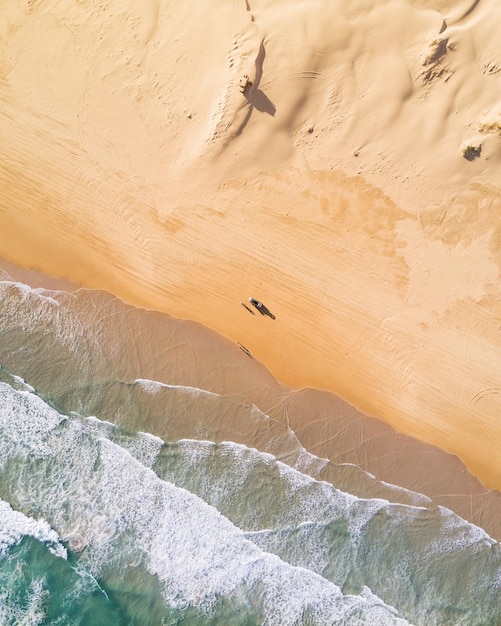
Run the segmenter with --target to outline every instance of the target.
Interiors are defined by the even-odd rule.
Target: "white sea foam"
[[[59,343],[75,354],[81,354],[83,346],[89,345],[94,349],[98,349],[98,340],[82,325],[81,321],[63,306],[56,298],[45,294],[50,293],[56,296],[56,292],[47,292],[42,289],[34,289],[22,283],[3,280],[0,284],[0,299],[2,303],[2,323],[5,328],[12,327],[30,334],[39,331],[46,334],[48,327],[53,328],[54,335]],[[64,293],[66,298],[73,297],[72,294]]]
[[[18,294],[23,302],[24,301],[35,296],[41,301],[52,306],[60,307],[60,303],[52,297],[45,294],[49,293],[42,289],[35,289],[24,283],[16,281],[2,281],[0,284],[0,288],[6,288],[10,290],[14,289]]]
[[[442,528],[447,534],[448,542],[444,543],[438,536],[432,544],[433,548],[436,553],[448,553],[461,551],[467,548],[473,549],[476,551],[482,550],[483,548],[492,546],[499,543],[493,539],[482,529],[472,524],[466,524],[462,518],[444,507],[440,506],[436,508],[440,514]]]
[[[13,378],[21,388],[27,391],[31,392],[35,392],[35,389],[25,381],[22,377],[14,375]]]
[[[136,379],[134,382],[141,386],[146,393],[157,394],[163,389],[169,389],[192,395],[210,397],[216,398],[221,397],[219,394],[209,391],[191,386],[174,385],[147,379]]]
[[[12,595],[9,588],[0,589],[0,624],[4,625],[27,626],[37,626],[44,623],[45,617],[44,604],[47,593],[45,589],[43,580],[34,580],[30,584],[24,595],[24,601],[21,605],[17,598]]]
[[[0,281],[3,282],[15,285],[18,291],[22,293],[24,297],[28,297],[32,293],[37,295],[40,299],[52,305],[59,307],[60,303],[56,300],[49,294],[54,293],[50,290],[47,290],[43,288],[33,288],[29,285],[20,281],[17,281],[13,279]]]
[[[153,466],[162,448],[165,444],[162,439],[149,433],[139,432],[132,434],[120,433],[116,427],[105,435],[122,448],[127,451],[144,466],[149,468]]]
[[[48,302],[57,306],[59,306],[59,302],[53,298],[49,295],[53,291],[48,289],[43,289],[42,287],[34,288],[27,284],[13,278],[8,273],[1,269],[0,274],[0,289],[3,283],[10,285],[15,285],[18,290],[26,295],[26,294],[31,292],[35,293]]]
[[[160,392],[165,386],[163,383],[156,381],[144,379],[136,379],[134,382],[138,384],[146,392],[152,394],[156,394]]]
[[[397,494],[407,494],[410,505],[417,507],[421,507],[425,506],[432,505],[432,501],[429,497],[424,494],[416,492],[401,486],[392,484],[382,480],[378,482],[388,490]]]
[[[88,433],[93,435],[97,437],[102,436],[109,436],[116,428],[117,426],[106,420],[101,420],[94,416],[87,416],[85,419],[85,428]],[[83,418],[80,414],[73,412],[69,414],[78,419]]]
[[[304,448],[294,432],[289,427],[286,432],[289,440],[289,445],[284,448],[291,450],[288,454],[280,460],[301,473],[317,478],[321,473],[331,462],[329,459],[316,456]],[[377,479],[374,475],[357,465],[350,463],[341,463],[339,464],[333,464],[337,467],[351,467],[384,487],[390,501],[403,501],[414,506],[423,506],[431,504],[431,500],[424,495],[412,491],[403,487],[391,484]],[[256,421],[268,420],[272,419],[253,404],[250,413],[250,418]],[[284,442],[281,440],[281,451],[284,447]],[[394,498],[390,498],[393,494]]]
[[[234,464],[225,463],[224,486],[211,484],[210,477],[197,483],[204,498],[217,506],[224,501],[224,491],[227,501],[248,499],[247,507],[234,508],[239,527],[258,530],[246,532],[246,536],[265,552],[274,553],[292,565],[301,566],[341,583],[348,578],[357,587],[364,581],[373,581],[379,586],[377,593],[411,612],[411,616],[418,617],[422,605],[423,615],[442,604],[441,594],[454,593],[454,584],[450,581],[435,590],[430,588],[429,578],[448,576],[443,570],[442,555],[462,558],[466,566],[470,554],[483,553],[494,543],[483,531],[467,523],[447,510],[390,503],[384,499],[362,499],[339,491],[330,484],[304,475],[279,461],[271,455],[231,442],[216,444],[206,441],[199,450],[196,441],[184,440],[177,451],[189,460],[194,474],[199,467],[201,474],[208,473],[206,459],[222,451],[225,461],[234,456]],[[471,570],[463,581],[464,597],[470,597],[460,608],[468,615],[468,605],[473,606],[482,592],[491,598],[500,565],[494,554],[490,564],[493,580],[485,586]],[[267,468],[264,472],[267,482],[260,482],[253,494],[249,492],[248,479],[260,464]],[[421,598],[415,607],[412,599],[416,593]],[[234,480],[241,493],[233,492]],[[280,474],[280,482],[275,481],[274,472]],[[333,549],[338,553],[333,560]],[[271,496],[265,497],[267,488]],[[461,556],[465,548],[470,550]]]
[[[112,439],[118,438],[117,442],[121,447],[125,449],[141,463],[145,466],[152,467],[164,443],[162,439],[149,433],[140,432],[132,434],[123,433],[112,423],[104,420],[100,420],[94,416],[89,416],[85,418],[73,412],[73,416],[82,421],[82,426],[85,430],[85,432],[97,438],[105,437]]]
[[[313,475],[320,473],[329,463],[329,459],[319,457],[307,451],[303,446],[293,431],[288,427],[283,436],[289,440],[289,444],[284,447],[290,450],[288,455],[287,463],[300,471]],[[269,422],[271,418],[254,404],[252,404],[249,416],[251,419],[257,422],[265,421]]]
[[[318,480],[281,461],[271,454],[233,442],[224,441],[217,444],[211,441],[202,441],[185,439],[178,442],[178,452],[186,457],[195,466],[214,455],[216,447],[219,454],[232,459],[233,465],[227,468],[228,498],[233,486],[237,490],[241,489],[253,467],[262,464],[277,467],[285,490],[283,498],[289,505],[275,508],[277,527],[290,527],[306,521],[323,523],[341,516],[349,519],[353,539],[357,538],[368,521],[382,509],[412,513],[425,510],[421,500],[414,506],[396,504],[382,498],[360,498],[339,490],[330,483]],[[449,511],[445,509],[444,523],[447,519],[449,524],[457,524],[453,520],[457,518],[459,525],[466,525],[465,521],[451,513],[452,518],[448,518]],[[473,537],[479,531],[486,536],[484,531],[472,525]]]
[[[119,445],[124,448],[145,467],[152,467],[156,460],[160,451],[164,445],[163,440],[156,436],[150,434],[148,433],[140,432]]]
[[[35,288],[37,289],[33,289],[34,293],[35,293],[43,300],[57,307],[61,306],[59,302],[51,296],[47,294],[53,293],[52,292],[52,291],[41,288]]]
[[[243,533],[216,510],[188,492],[158,479],[154,473],[143,467],[117,446],[101,439],[99,456],[102,470],[100,478],[103,494],[97,494],[100,514],[94,516],[93,524],[87,528],[85,540],[88,550],[99,558],[91,561],[94,567],[105,560],[109,563],[112,552],[109,547],[118,530],[136,532],[138,547],[148,555],[148,569],[164,583],[164,596],[169,605],[179,608],[195,605],[207,611],[213,608],[220,596],[230,597],[244,587],[252,588],[262,586],[262,598],[265,608],[265,624],[300,624],[305,606],[313,605],[319,617],[314,623],[324,624],[328,618],[341,623],[351,615],[362,614],[369,608],[358,596],[343,596],[338,587],[304,568],[291,567],[275,556],[263,552],[244,537]],[[393,624],[392,616],[381,603],[370,609],[375,624]]]
[[[378,606],[362,597],[343,595],[337,586],[311,571],[289,565],[276,556],[264,552],[245,537],[244,533],[215,509],[193,494],[162,480],[125,450],[104,436],[96,437],[95,421],[86,432],[86,420],[65,420],[47,405],[42,412],[39,398],[32,396],[34,411],[27,405],[21,392],[3,390],[4,394],[20,401],[17,421],[38,421],[37,433],[46,427],[45,437],[35,438],[21,429],[19,445],[13,447],[19,461],[23,458],[23,443],[30,442],[24,454],[36,454],[36,443],[51,445],[51,456],[41,456],[36,466],[19,464],[15,497],[24,505],[32,507],[50,519],[64,541],[78,542],[82,560],[95,575],[102,575],[114,568],[118,569],[145,559],[148,569],[164,584],[164,598],[174,607],[197,606],[206,612],[215,606],[221,595],[230,599],[246,589],[264,609],[264,624],[300,624],[305,610],[311,612],[311,623],[332,624],[365,618],[383,626],[408,623],[395,619],[381,601]],[[65,427],[54,432],[56,424]]]
[[[34,455],[42,456],[51,454],[51,447],[45,443],[47,433],[56,428],[65,417],[53,411],[48,411],[47,406],[39,397],[27,391],[17,391],[13,396],[11,387],[4,383],[0,383],[0,426],[4,426],[4,433],[0,440],[0,466],[5,463],[15,448],[23,448],[31,450]]]
[[[127,435],[112,425],[76,416],[65,419],[35,396],[0,384],[1,413],[6,437],[0,437],[0,446],[6,441],[2,457],[16,455],[18,467],[13,493],[24,510],[27,506],[50,521],[63,541],[68,541],[95,576],[105,575],[107,571],[142,562],[163,583],[165,600],[174,607],[198,606],[207,612],[217,604],[219,597],[237,598],[243,589],[246,597],[259,597],[260,606],[265,608],[265,624],[299,624],[305,610],[312,623],[333,624],[374,618],[374,624],[406,623],[395,621],[391,610],[378,598],[343,595],[328,573],[333,571],[332,536],[336,542],[336,550],[347,551],[348,571],[358,589],[367,586],[401,611],[399,603],[414,593],[432,607],[437,591],[422,587],[414,589],[419,573],[419,556],[440,567],[442,544],[451,548],[475,545],[479,551],[493,544],[444,509],[439,511],[390,503],[384,499],[360,499],[288,467],[272,456],[236,443],[182,440],[174,453],[190,461],[185,471],[195,470],[210,502],[238,501],[240,488],[257,497],[257,509],[241,500],[244,512],[256,525],[272,522],[266,532],[246,533],[202,499],[156,475],[150,468],[163,444],[145,434]],[[476,581],[471,577],[463,582],[463,593],[474,596]],[[253,489],[248,479],[255,475],[267,478]],[[408,535],[419,537],[406,553]],[[403,540],[400,552],[394,552],[394,544]],[[467,544],[457,544],[456,539],[467,537]],[[421,524],[425,524],[425,535],[420,538]],[[37,464],[27,464],[34,457]]]
[[[58,535],[44,519],[35,520],[14,509],[6,502],[0,499],[0,557],[4,557],[8,548],[12,545],[18,544],[24,536],[30,536],[45,544],[51,553],[58,557],[66,559],[67,555],[66,549],[61,543]]]

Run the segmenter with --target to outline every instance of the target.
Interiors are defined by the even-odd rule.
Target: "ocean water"
[[[421,495],[382,483],[356,467],[337,468],[303,449],[291,431],[275,424],[243,395],[227,395],[193,384],[207,365],[189,342],[179,342],[170,323],[160,321],[160,335],[136,324],[140,313],[105,294],[83,290],[76,295],[32,289],[5,277],[0,283],[0,624],[262,625],[442,625],[501,626],[501,545],[482,530]],[[167,360],[176,366],[164,369]]]

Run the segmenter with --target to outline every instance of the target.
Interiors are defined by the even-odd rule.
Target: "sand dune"
[[[115,1],[62,3],[6,1],[0,20],[1,255],[13,262],[86,285],[108,289],[126,300],[200,322],[243,344],[284,383],[334,391],[367,413],[383,418],[400,430],[455,453],[488,486],[501,488],[501,347],[500,267],[501,247],[499,172],[501,161],[501,9],[495,0],[461,2],[350,0],[196,2]],[[252,295],[266,303],[277,320],[248,315],[239,302]],[[242,96],[237,83],[247,73],[253,86]]]

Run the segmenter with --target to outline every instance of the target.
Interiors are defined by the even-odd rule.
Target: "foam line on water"
[[[170,389],[184,393],[217,398],[221,397],[219,394],[206,390],[191,386],[178,385],[174,385],[147,379],[136,379],[134,382],[142,387],[146,392],[153,394],[157,394],[163,389]]]
[[[9,547],[18,543],[26,536],[30,536],[45,544],[51,553],[58,557],[65,559],[67,558],[67,552],[65,548],[61,543],[58,535],[52,527],[43,519],[36,520],[27,516],[20,512],[13,509],[8,502],[0,500],[0,557],[4,557]]]
[[[231,442],[213,443],[184,440],[168,447],[166,464],[155,466],[162,476],[186,487],[223,512],[242,529],[247,529],[246,536],[265,551],[276,554],[292,565],[304,567],[320,574],[343,588],[359,589],[367,585],[411,620],[435,611],[441,620],[442,603],[447,603],[446,594],[450,594],[470,624],[483,624],[486,618],[475,614],[477,600],[483,595],[492,610],[497,589],[501,594],[501,585],[494,582],[490,588],[482,586],[482,575],[498,581],[501,570],[501,557],[499,544],[480,528],[466,522],[447,509],[396,504],[380,498],[359,498],[336,489],[332,484],[304,475],[268,454]],[[457,588],[454,580],[438,583],[439,579],[450,574],[443,567],[443,558],[447,558],[464,572],[462,599],[455,598]],[[483,559],[484,567],[479,573],[469,565],[472,558]],[[220,468],[224,462],[223,480],[212,473],[212,467]],[[437,588],[430,586],[430,580],[437,580]],[[171,456],[176,456],[176,464],[168,460]],[[420,597],[419,603],[413,604],[413,597]],[[246,506],[237,505],[245,500]]]
[[[383,487],[389,500],[392,496],[396,502],[401,502],[408,503],[414,506],[425,506],[431,504],[431,499],[420,493],[415,492],[402,486],[394,485],[378,479],[371,473],[352,463],[335,463],[326,458],[318,456],[308,451],[302,444],[294,431],[289,427],[287,427],[287,432],[290,442],[289,449],[294,451],[295,455],[289,454],[289,458],[285,458],[276,459],[282,462],[303,474],[306,474],[316,479],[321,480],[322,473],[330,468],[334,468],[351,467],[360,476],[362,475],[374,482],[372,483]],[[272,419],[253,403],[250,414],[250,418],[258,422],[262,420],[269,421]]]
[[[60,303],[49,294],[53,293],[57,293],[52,290],[48,290],[44,288],[34,288],[27,284],[20,281],[15,280],[9,277],[8,279],[2,278],[1,283],[8,283],[16,285],[17,289],[26,297],[31,293],[35,294],[43,301],[59,307]]]
[[[97,438],[103,437],[108,438],[119,445],[126,450],[140,462],[145,466],[150,467],[154,464],[160,450],[164,444],[164,441],[158,437],[145,432],[129,433],[108,421],[100,420],[94,416],[85,417],[73,412],[71,416],[82,423],[87,433]]]
[[[13,376],[13,377],[15,381],[20,387],[21,388],[33,393],[35,392],[35,389],[25,381],[22,377],[18,376]]]
[[[39,301],[57,308],[61,307],[61,304],[49,294],[56,293],[40,288],[35,289],[24,283],[12,280],[10,281],[0,281],[0,292],[5,288],[11,289],[13,288],[17,291],[21,301],[29,299],[38,298]]]
[[[47,433],[56,429],[59,424],[66,418],[54,411],[47,411],[47,405],[39,397],[26,390],[15,391],[8,385],[0,382],[0,405],[2,409],[0,414],[9,424],[0,440],[0,466],[7,461],[12,450],[21,446],[32,451],[35,456],[51,455],[51,449],[45,442]],[[16,400],[12,399],[11,392],[16,393]]]
[[[59,491],[59,484],[69,485],[76,471],[86,478],[85,488],[77,484],[71,495],[74,511],[72,523],[61,534],[77,550],[85,550],[86,558],[93,554],[90,564],[98,573],[102,563],[111,561],[116,549],[115,538],[133,533],[138,541],[129,547],[128,562],[137,562],[137,544],[148,554],[151,571],[167,584],[167,589],[176,590],[167,600],[175,606],[185,603],[211,607],[219,593],[234,593],[233,586],[228,589],[224,566],[214,557],[215,549],[204,559],[207,541],[202,535],[202,546],[172,531],[178,526],[195,534],[193,520],[200,522],[213,538],[218,536],[218,523],[214,523],[214,532],[207,528],[207,510],[189,491],[181,490],[164,477],[161,481],[125,449],[135,450],[135,445],[120,445],[136,436],[120,434],[120,428],[101,423],[96,418],[63,420],[38,397],[10,389],[3,403],[6,408],[9,398],[19,401],[15,422],[11,427],[11,444],[22,456],[27,448],[42,461],[42,467],[51,466],[55,452],[59,459],[54,472],[55,486],[43,485],[47,492],[43,498],[38,484],[39,507],[69,496]],[[218,498],[232,498],[228,486],[241,488],[233,477],[238,474],[243,482],[259,466],[265,467],[268,476],[276,476],[270,486],[281,486],[272,492],[273,507],[265,506],[262,516],[273,520],[273,531],[242,535],[241,528],[231,526],[233,535],[254,544],[261,555],[274,553],[290,566],[307,569],[327,580],[331,579],[332,531],[341,520],[349,534],[348,553],[351,571],[356,573],[358,591],[367,585],[381,597],[374,575],[374,564],[362,558],[369,535],[382,519],[385,524],[384,535],[372,538],[378,548],[394,536],[396,545],[401,539],[400,526],[413,534],[420,530],[421,519],[427,526],[431,522],[435,536],[424,544],[421,538],[421,553],[398,553],[398,560],[403,563],[417,557],[417,562],[409,571],[410,562],[405,567],[414,578],[418,574],[419,558],[425,558],[432,564],[437,561],[436,543],[453,555],[456,548],[469,548],[482,555],[495,544],[482,530],[467,524],[448,511],[440,509],[440,515],[423,508],[391,504],[383,499],[364,500],[337,490],[330,484],[302,474],[277,460],[275,456],[231,442],[217,444],[207,441],[182,440],[177,447],[180,455],[188,458],[206,487],[204,500],[214,492]],[[23,411],[29,411],[31,418],[45,412],[53,415],[53,419],[41,419],[47,426],[46,437],[36,436],[35,441],[42,448],[51,446],[52,455],[37,455],[32,432],[23,428]],[[226,463],[223,484],[216,481],[213,488],[207,460],[212,461],[215,451],[222,460],[233,462],[233,470]],[[224,586],[211,585],[212,567],[217,563],[224,580]],[[189,585],[201,578],[204,582],[202,588],[214,590],[206,595]],[[180,554],[197,554],[198,565],[186,564]],[[258,508],[246,502],[254,523],[259,525]],[[161,441],[155,437],[148,466],[159,451]],[[248,573],[240,577],[233,571],[230,579],[250,581]],[[166,577],[166,569],[176,562],[177,568]],[[386,570],[389,585],[394,584],[391,572]],[[156,545],[158,538],[163,542],[167,535],[170,541]],[[73,458],[67,456],[67,450],[74,450]],[[48,474],[46,469],[40,475],[42,480]],[[55,433],[54,424],[64,431]],[[372,572],[371,583],[365,578]],[[10,388],[2,385],[0,393]],[[88,502],[80,512],[81,502]],[[231,550],[224,558],[231,560]],[[93,492],[89,502],[88,488]],[[173,518],[172,510],[180,511]],[[26,397],[33,401],[27,406]]]
[[[90,347],[95,350],[99,350],[99,339],[86,331],[78,316],[71,315],[63,304],[53,297],[44,294],[51,293],[56,296],[56,292],[52,292],[41,289],[34,289],[25,284],[13,281],[0,281],[0,299],[2,303],[2,313],[5,325],[19,329],[26,333],[46,332],[47,326],[52,329],[56,340],[75,355],[78,356],[83,348]],[[76,298],[73,294],[64,292],[64,298]]]
[[[309,474],[304,473],[297,467],[292,467],[288,464],[284,463],[273,454],[266,452],[231,441],[214,442],[189,439],[182,439],[172,445],[177,447],[180,454],[186,457],[193,467],[205,461],[210,461],[216,451],[227,459],[232,459],[232,466],[227,467],[227,482],[237,486],[239,478],[245,479],[245,470],[249,473],[250,469],[258,464],[275,465],[283,483],[287,485],[287,495],[284,499],[291,501],[295,493],[308,490],[313,485],[318,489],[324,490],[321,495],[305,501],[304,509],[309,516],[316,515],[318,510],[323,512],[317,521],[331,518],[335,511],[329,508],[328,502],[336,502],[336,508],[343,501],[342,512],[344,513],[355,503],[372,503],[377,502],[382,506],[388,506],[392,504],[389,500],[380,498],[367,499],[358,497],[338,489],[329,482],[317,479]],[[295,508],[290,516],[290,520],[296,520],[298,512]],[[277,508],[285,515],[292,507]],[[423,508],[421,503],[415,507],[411,506],[409,510]],[[283,518],[279,526],[288,525]]]

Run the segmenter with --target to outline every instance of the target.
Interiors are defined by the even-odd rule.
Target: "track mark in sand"
[[[97,173],[105,179],[108,173],[106,169],[99,159],[94,154],[88,138],[89,129],[87,121],[87,117],[91,108],[88,101],[92,92],[91,87],[91,78],[96,72],[98,64],[96,60],[85,73],[83,80],[83,86],[79,96],[77,108],[77,129],[79,141],[79,146],[87,158],[89,163],[93,165]]]
[[[497,437],[493,436],[492,429],[486,426],[481,418],[477,419],[472,416],[478,429],[482,434],[485,442],[491,442],[493,446],[496,450],[501,451],[501,443]],[[470,401],[470,405],[473,409],[478,402],[487,397],[493,395],[501,395],[501,387],[489,387],[491,388],[486,388],[474,395]],[[493,407],[487,407],[492,410]]]
[[[24,0],[26,1],[21,4],[25,5],[23,7],[25,11],[29,14],[39,9],[41,4],[41,0]]]
[[[480,0],[473,0],[472,4],[469,7],[461,17],[453,23],[455,23],[460,22],[470,15],[477,7],[480,2]]]
[[[255,19],[250,6],[248,0],[245,0],[246,11],[250,13],[251,22],[255,23]]]
[[[250,12],[250,19],[251,23],[255,22],[248,0],[245,0],[245,6],[243,0],[237,0],[236,4],[238,10],[242,17],[242,31],[234,35],[233,45],[228,54],[228,63],[230,70],[229,80],[217,104],[211,119],[211,129],[206,143],[217,141],[221,136],[225,136],[231,126],[236,115],[242,106],[236,108],[229,106],[233,98],[234,88],[240,74],[244,73],[241,50],[242,47],[240,41],[245,35],[246,28],[248,28],[248,18],[246,14]],[[217,152],[216,159],[223,148]],[[247,105],[246,101],[243,106]]]
[[[147,12],[146,9],[142,19],[142,29],[143,45],[147,45],[158,31],[160,9],[160,5],[159,0],[154,0]]]
[[[482,67],[482,72],[483,74],[492,75],[499,73],[501,71],[501,67],[497,64],[494,62],[487,62],[489,63],[485,63]]]
[[[233,45],[228,55],[228,61],[230,72],[229,80],[222,92],[211,119],[211,126],[206,143],[212,143],[223,140],[212,159],[212,162],[216,161],[221,154],[228,146],[232,139],[240,135],[247,124],[254,108],[267,112],[271,115],[275,115],[275,108],[273,104],[259,88],[263,73],[263,65],[266,54],[264,43],[264,39],[261,39],[258,51],[254,62],[255,66],[255,75],[252,88],[242,101],[240,91],[234,89],[238,79],[245,73],[245,59],[249,53],[241,52],[242,46],[240,40],[246,38],[249,21],[240,33],[234,36]],[[246,111],[244,118],[240,123],[236,131],[229,136],[228,132],[239,115],[242,111]],[[245,0],[245,12],[250,15],[250,23],[256,23],[248,0]],[[243,3],[238,1],[237,6],[243,8]]]
[[[223,150],[225,150],[233,139],[241,135],[248,123],[254,109],[268,114],[273,117],[276,111],[276,107],[260,88],[259,88],[263,74],[263,67],[266,56],[265,40],[261,39],[258,52],[255,59],[255,76],[254,83],[249,91],[244,94],[244,103],[230,111],[227,105],[223,111],[224,115],[211,138],[212,142],[213,141],[225,134],[226,139],[218,150],[213,158],[213,162],[219,157]],[[239,113],[247,108],[244,118],[242,119],[236,129],[231,135],[227,136],[227,132],[236,120]],[[226,124],[222,124],[224,117],[229,118]],[[226,92],[231,85],[227,85]]]
[[[327,77],[323,73],[315,71],[302,71],[290,75],[286,78],[289,80],[306,79],[318,79],[327,80]]]
[[[240,95],[235,87],[241,68],[240,49],[239,34],[234,36],[233,45],[228,54],[228,62],[230,70],[229,75],[229,79],[219,99],[212,116],[211,123],[211,129],[205,143],[212,143],[225,136],[232,124],[236,114],[235,110],[235,106],[230,107],[231,101],[234,100],[236,95]],[[241,107],[237,107],[237,113]]]
[[[473,408],[477,403],[477,402],[486,396],[494,394],[500,394],[501,396],[501,387],[490,387],[492,388],[488,388],[484,389],[476,394],[470,401],[470,404]]]

